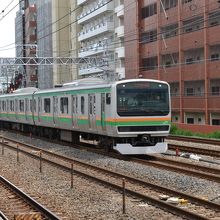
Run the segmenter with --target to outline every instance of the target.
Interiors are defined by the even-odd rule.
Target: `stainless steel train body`
[[[60,88],[56,88],[48,90],[39,90],[32,88],[23,89],[14,93],[0,96],[0,117],[1,123],[6,124],[17,129],[30,131],[37,134],[46,134],[51,137],[59,136],[61,139],[76,142],[81,138],[91,140],[96,140],[100,145],[104,145],[117,150],[122,154],[147,154],[165,152],[167,149],[167,145],[163,140],[169,134],[171,116],[170,113],[170,100],[169,85],[162,81],[139,79],[134,79],[108,83],[99,80],[97,84],[83,80]]]

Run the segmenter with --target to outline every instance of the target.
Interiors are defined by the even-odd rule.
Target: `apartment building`
[[[79,26],[79,32],[77,37],[79,44],[78,53],[78,57],[98,57],[102,58],[106,61],[104,65],[99,63],[96,65],[84,64],[79,66],[79,70],[78,74],[80,78],[89,77],[101,77],[110,80],[114,80],[123,79],[125,76],[124,60],[125,56],[124,49],[124,0],[77,0],[77,7],[82,8],[77,17],[77,22]]]
[[[36,4],[30,5],[28,1],[26,1],[25,10],[25,34],[25,38],[24,51],[25,57],[36,57],[37,41],[37,25],[36,8]],[[37,66],[38,65],[27,65],[25,68],[25,74],[26,86],[28,87],[32,86],[35,87],[38,85]]]
[[[125,62],[126,78],[148,78],[168,81],[171,87],[172,105],[172,121],[178,123],[183,123],[191,125],[220,125],[220,27],[220,4],[218,0],[144,0],[137,1],[132,0],[125,0],[124,7],[126,12],[124,16],[125,36]]]

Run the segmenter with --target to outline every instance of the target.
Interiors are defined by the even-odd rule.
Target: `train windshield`
[[[169,94],[168,85],[166,84],[154,82],[128,82],[130,83],[117,84],[117,109],[118,115],[123,116],[166,116],[169,112]]]

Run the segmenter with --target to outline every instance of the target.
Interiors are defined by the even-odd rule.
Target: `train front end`
[[[114,149],[121,153],[126,155],[133,154],[149,154],[162,153],[167,151],[167,143],[164,142],[164,139],[169,133],[171,121],[170,104],[170,92],[169,85],[165,82],[154,80],[144,80],[128,80],[121,83],[120,82],[116,83],[115,88],[116,101],[115,105],[116,113],[115,121],[117,134],[118,138],[114,145]]]

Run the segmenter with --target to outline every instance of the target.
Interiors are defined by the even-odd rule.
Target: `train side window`
[[[14,100],[10,100],[10,111],[13,112],[14,112]]]
[[[60,100],[60,110],[62,114],[68,114],[68,97],[62,97]]]
[[[19,108],[20,112],[24,112],[24,100],[19,100]]]
[[[34,103],[33,108],[34,106],[34,112],[36,112],[36,99],[34,99]]]
[[[15,103],[15,110],[17,113],[18,109],[18,100],[16,98]]]
[[[45,113],[50,113],[51,106],[51,102],[50,98],[45,98],[44,101],[44,109]]]
[[[6,109],[6,105],[5,101],[2,101],[2,109],[5,113]]]
[[[33,112],[33,100],[31,98],[29,101],[30,111]]]
[[[82,95],[81,97],[81,114],[84,114],[85,112],[85,99]]]
[[[111,93],[106,93],[106,104],[109,105],[111,104]]]

